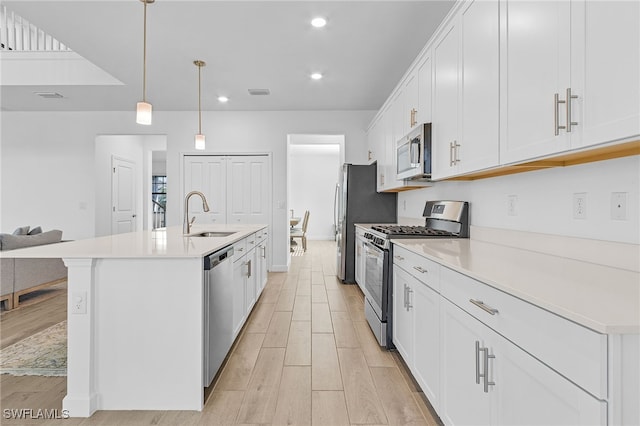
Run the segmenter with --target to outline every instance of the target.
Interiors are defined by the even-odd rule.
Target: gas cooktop
[[[457,235],[451,232],[429,228],[425,226],[392,225],[374,225],[371,229],[391,237],[396,236],[412,236],[431,237],[435,236],[450,237],[456,237]]]

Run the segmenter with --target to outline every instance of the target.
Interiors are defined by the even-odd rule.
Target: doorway
[[[303,218],[305,211],[309,211],[308,227],[306,231],[307,239],[312,240],[333,240],[335,236],[336,219],[335,206],[335,196],[341,165],[344,160],[344,135],[289,135],[288,142],[288,210],[289,216]]]

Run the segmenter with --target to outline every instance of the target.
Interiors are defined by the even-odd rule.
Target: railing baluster
[[[3,50],[27,51],[72,51],[68,47],[49,35],[43,30],[37,27],[13,12],[8,10],[5,6],[0,6],[0,42]]]

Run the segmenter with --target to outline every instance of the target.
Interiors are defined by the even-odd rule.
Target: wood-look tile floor
[[[440,424],[398,355],[380,348],[367,325],[363,309],[364,298],[358,286],[341,284],[335,277],[335,242],[310,240],[308,250],[303,256],[292,257],[290,273],[270,273],[268,283],[218,377],[202,412],[184,411],[100,411],[87,419],[44,420],[20,421],[3,418],[1,424],[130,425],[374,425],[436,425]],[[0,380],[1,409],[60,409],[66,391],[66,378],[1,375]],[[54,313],[64,319],[66,294],[62,293],[46,301],[1,314],[2,346],[47,327]]]

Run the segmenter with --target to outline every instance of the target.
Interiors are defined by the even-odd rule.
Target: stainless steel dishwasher
[[[233,246],[228,246],[204,258],[204,333],[203,346],[204,356],[203,381],[204,387],[208,387],[219,369],[233,343],[233,252]]]

